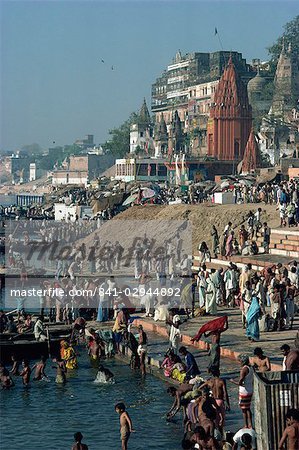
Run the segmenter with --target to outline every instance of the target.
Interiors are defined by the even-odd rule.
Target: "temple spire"
[[[242,163],[242,173],[249,173],[256,170],[256,168],[260,166],[261,161],[260,154],[257,142],[255,137],[253,128],[251,128],[250,134],[247,142]]]
[[[150,124],[151,122],[150,113],[149,115],[149,110],[148,110],[145,98],[144,98],[142,106],[140,110],[139,117],[140,115],[140,123],[146,124]]]
[[[236,71],[232,58],[230,57],[227,65],[222,75],[214,95],[214,103],[210,111],[210,120],[208,126],[208,154],[222,160],[235,160],[239,161],[243,158],[244,152],[252,123],[252,116],[246,88]]]

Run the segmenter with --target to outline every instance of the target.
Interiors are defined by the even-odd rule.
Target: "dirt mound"
[[[149,221],[154,220],[157,222],[153,226],[158,229],[160,223],[166,220],[190,220],[192,224],[192,242],[193,250],[195,250],[200,242],[206,241],[209,247],[212,245],[210,234],[212,225],[215,225],[220,235],[226,225],[230,220],[237,232],[241,224],[245,222],[249,211],[255,212],[259,206],[262,210],[261,218],[262,222],[266,221],[270,227],[275,228],[279,226],[279,214],[274,205],[258,205],[254,204],[236,205],[224,205],[202,204],[198,205],[171,205],[167,206],[159,205],[135,206],[128,209],[122,213],[116,216],[113,220],[132,220]]]

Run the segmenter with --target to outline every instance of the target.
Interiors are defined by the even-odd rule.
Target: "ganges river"
[[[68,373],[68,383],[64,386],[55,384],[55,372],[49,359],[47,362],[46,373],[50,378],[50,382],[43,381],[37,382],[31,381],[31,387],[27,389],[23,388],[21,378],[15,379],[17,385],[10,390],[1,392],[0,406],[1,410],[1,439],[0,446],[1,450],[19,450],[24,449],[59,450],[70,449],[73,443],[73,433],[80,430],[84,436],[84,442],[88,445],[90,450],[116,450],[121,448],[119,429],[119,418],[114,409],[115,402],[124,401],[131,416],[136,433],[132,434],[129,443],[129,450],[147,450],[152,449],[175,450],[181,448],[181,440],[183,434],[181,416],[173,423],[167,423],[164,416],[171,404],[172,399],[165,393],[167,385],[149,374],[143,382],[140,375],[131,371],[129,367],[115,360],[108,361],[103,363],[115,374],[116,383],[112,385],[100,385],[93,382],[97,371],[91,367],[84,348],[80,348],[79,369]]]

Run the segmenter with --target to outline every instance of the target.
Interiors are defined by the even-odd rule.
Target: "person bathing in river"
[[[19,376],[20,374],[19,370],[20,362],[21,361],[18,361],[15,355],[12,355],[11,357],[12,365],[12,369],[11,367],[10,373],[15,376]]]
[[[185,399],[184,400],[184,395],[193,390],[193,385],[185,383],[176,388],[172,386],[167,389],[167,393],[171,396],[174,397],[174,401],[170,409],[167,413],[166,415],[167,419],[168,420],[172,419],[178,412],[180,409],[182,405],[183,407],[184,419],[186,416],[186,407],[187,403]]]
[[[230,411],[230,405],[228,393],[225,380],[220,378],[220,374],[219,369],[213,367],[210,371],[213,377],[208,380],[201,387],[201,389],[207,386],[211,390],[217,405],[217,416],[216,423],[222,432],[225,425],[225,410]],[[220,421],[220,415],[222,419]],[[220,414],[218,413],[219,409]]]
[[[88,450],[88,446],[86,444],[82,444],[82,442],[83,436],[81,432],[78,432],[74,434],[75,443],[72,447],[72,450]]]
[[[137,351],[140,359],[140,366],[142,376],[146,375],[145,358],[146,358],[147,348],[147,336],[143,329],[143,325],[139,325],[138,328],[139,332],[138,347]]]
[[[52,368],[56,368],[56,377],[55,382],[58,384],[65,384],[66,382],[66,375],[67,369],[64,360],[63,361],[59,355],[58,357],[53,359],[53,362],[56,363],[56,366],[52,366]]]
[[[41,356],[41,360],[32,367],[32,370],[35,369],[35,375],[33,379],[33,381],[39,381],[45,379],[49,380],[48,379],[48,377],[45,373],[46,361],[47,359],[43,356]]]
[[[211,396],[209,387],[206,386],[202,388],[202,385],[200,388],[202,391],[202,397],[198,397],[195,401],[192,409],[193,419],[194,423],[198,422],[205,430],[208,434],[214,435],[214,432],[217,421],[217,412],[219,413],[219,417],[218,422],[220,426],[224,420],[213,396]],[[197,404],[197,414],[196,411],[196,406]]]
[[[90,358],[91,366],[96,367],[97,366],[101,357],[105,350],[105,348],[104,344],[100,341],[99,336],[94,336],[96,337],[89,337],[88,348],[88,354]]]
[[[70,370],[75,369],[77,369],[78,365],[77,361],[77,357],[74,349],[68,342],[64,341],[63,342],[62,349],[62,353],[61,354],[62,358],[65,362],[66,366],[66,368]]]
[[[0,384],[3,390],[4,389],[8,389],[13,386],[14,386],[14,383],[12,379],[9,374],[9,372],[2,363],[1,365],[0,363]]]
[[[100,364],[98,368],[98,372],[95,380],[94,380],[95,382],[104,383],[113,383],[114,381],[114,375],[110,370],[106,368],[101,364]]]
[[[209,433],[201,426],[197,426],[194,431],[194,433],[191,439],[191,443],[192,442],[197,446],[193,448],[197,448],[203,450],[220,450],[220,448],[219,444],[213,436]]]
[[[128,443],[130,436],[131,433],[136,431],[133,428],[132,421],[129,415],[126,411],[126,407],[124,403],[119,403],[115,405],[115,411],[119,414],[120,422],[120,428],[121,440],[122,450],[127,450],[128,448]]]
[[[22,363],[23,369],[20,374],[23,380],[23,384],[25,388],[26,387],[29,385],[30,381],[31,371],[32,371],[29,365],[29,361],[28,360],[24,359]]]

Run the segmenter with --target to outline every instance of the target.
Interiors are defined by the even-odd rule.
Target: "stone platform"
[[[242,327],[241,316],[241,311],[236,308],[219,308],[219,312],[218,317],[228,314],[229,329],[222,334],[221,343],[221,356],[236,360],[240,353],[245,353],[252,357],[254,347],[262,347],[266,355],[270,357],[272,365],[272,369],[278,371],[282,369],[282,356],[280,348],[283,343],[286,343],[293,347],[297,331],[299,328],[299,317],[296,316],[293,326],[293,330],[280,331],[274,332],[261,332],[260,341],[253,343],[249,341],[245,335],[245,331]],[[192,344],[190,340],[197,332],[200,327],[208,321],[214,319],[216,316],[203,316],[186,321],[181,327],[182,337],[182,345],[188,345],[195,348],[206,350],[209,348],[209,340],[201,340],[197,343]],[[154,332],[162,336],[168,341],[168,331],[164,322],[156,322],[149,318],[137,318],[134,323],[143,325],[145,331]]]

